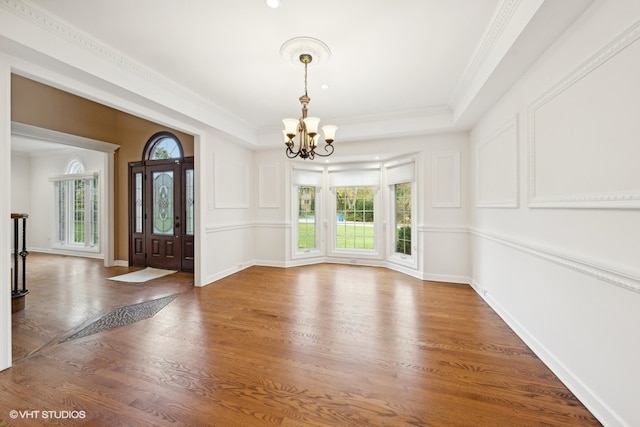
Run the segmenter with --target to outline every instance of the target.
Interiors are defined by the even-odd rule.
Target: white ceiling
[[[367,124],[384,123],[387,135],[415,134],[468,128],[479,115],[508,89],[549,45],[591,4],[593,0],[322,0],[283,0],[280,9],[269,9],[263,0],[31,0],[55,19],[68,24],[154,72],[171,80],[239,118],[257,132],[259,145],[281,144],[281,118],[300,116],[299,96],[304,92],[303,65],[284,61],[278,53],[282,44],[293,37],[306,36],[323,40],[331,50],[331,59],[325,64],[311,63],[309,70],[310,114],[339,125],[337,139],[353,140],[372,137],[365,129],[377,129]],[[321,84],[330,85],[328,90],[321,89]]]

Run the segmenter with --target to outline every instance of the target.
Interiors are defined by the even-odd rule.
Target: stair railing
[[[12,299],[23,297],[29,293],[29,291],[26,287],[26,259],[29,254],[26,248],[26,219],[28,218],[28,214],[22,213],[12,213],[11,216],[14,222],[14,233],[13,270],[13,280]],[[19,286],[19,258],[21,258],[21,289]],[[19,249],[19,241],[20,233],[22,237],[22,250]],[[19,222],[22,218],[22,234],[20,231]]]

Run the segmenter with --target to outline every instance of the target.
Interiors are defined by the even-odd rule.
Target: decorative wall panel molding
[[[640,168],[637,161],[640,157],[640,132],[637,123],[640,112],[638,77],[640,73],[640,43],[636,43],[640,36],[640,21],[590,58],[532,103],[529,107],[528,137],[529,141],[529,207],[570,208],[640,208]]]
[[[485,139],[478,144],[476,151],[476,199],[477,207],[514,208],[519,207],[519,160],[518,115],[516,115],[501,126]]]
[[[279,208],[279,188],[278,169],[278,165],[274,164],[272,165],[260,165],[259,170],[259,208]]]
[[[459,208],[461,205],[460,201],[461,197],[461,181],[460,177],[461,173],[460,156],[460,151],[443,151],[439,152],[434,152],[432,156],[432,206],[435,208]]]
[[[481,238],[493,241],[531,255],[600,280],[640,294],[640,277],[638,276],[616,271],[612,268],[598,264],[593,261],[582,259],[570,254],[566,254],[539,247],[533,244],[482,231],[475,229],[471,229],[472,234]]]
[[[228,160],[223,160],[214,155],[214,185],[215,191],[214,196],[216,208],[240,208],[244,209],[249,208],[249,196],[250,192],[249,177],[249,170],[247,165],[238,163]],[[233,182],[233,186],[227,184]]]

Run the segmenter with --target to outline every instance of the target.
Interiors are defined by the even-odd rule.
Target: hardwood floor
[[[14,315],[14,367],[0,373],[0,425],[161,426],[165,425],[226,426],[587,426],[600,424],[469,286],[421,281],[386,269],[323,264],[289,269],[253,267],[202,288],[193,288],[191,275],[179,273],[137,285],[109,281],[105,278],[125,272],[127,268],[103,268],[100,261],[68,257],[63,260],[36,254],[29,257],[29,294],[26,311]],[[114,308],[175,294],[180,294],[154,316],[138,322],[60,343],[61,339]]]

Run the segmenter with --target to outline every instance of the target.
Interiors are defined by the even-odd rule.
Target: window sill
[[[397,254],[399,253],[395,253],[388,257],[387,261],[391,263],[410,268],[415,269],[417,268],[417,261],[416,257],[407,255]]]
[[[97,246],[93,247],[78,246],[60,245],[55,245],[50,248],[54,251],[67,252],[80,253],[99,254],[101,249]]]

